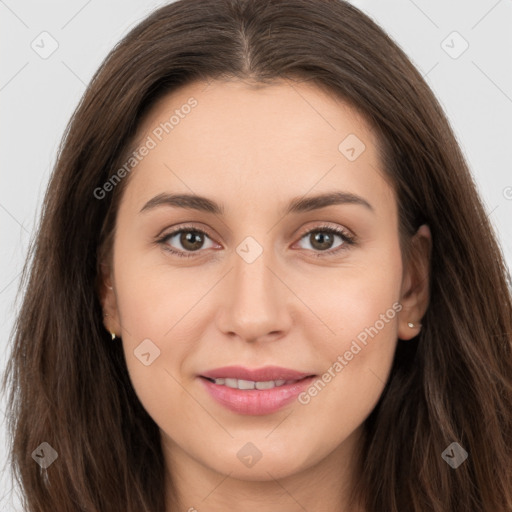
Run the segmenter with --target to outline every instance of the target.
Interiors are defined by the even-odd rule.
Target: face
[[[141,403],[160,428],[168,456],[241,479],[262,480],[296,474],[335,454],[347,453],[381,395],[392,364],[397,338],[409,339],[419,331],[406,327],[407,321],[415,321],[417,301],[408,302],[405,318],[403,296],[414,279],[406,273],[400,253],[396,197],[389,183],[384,179],[374,133],[354,109],[309,84],[281,82],[256,88],[242,82],[217,82],[191,84],[161,99],[145,119],[138,132],[140,159],[130,172],[117,216],[112,265],[104,306],[111,318],[108,327],[121,337],[128,371]],[[199,196],[180,199],[171,195]]]

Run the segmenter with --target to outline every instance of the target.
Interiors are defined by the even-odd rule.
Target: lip
[[[305,373],[294,370],[276,366],[268,366],[257,369],[251,369],[240,366],[228,366],[201,373],[201,376],[215,379],[218,378],[233,378],[245,380],[249,380],[259,382],[275,380],[299,380],[305,377],[312,375],[312,373]]]
[[[271,366],[258,369],[251,369],[234,366],[208,371],[198,376],[206,390],[213,399],[232,412],[245,415],[261,415],[272,414],[294,401],[299,394],[312,383],[317,376],[310,373],[305,373],[279,367]],[[214,383],[207,379],[224,378],[222,377],[256,381],[284,380],[295,381],[288,384],[264,390],[241,390]]]

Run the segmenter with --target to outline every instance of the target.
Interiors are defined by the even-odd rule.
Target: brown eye
[[[199,252],[199,250],[213,247],[210,237],[202,230],[195,228],[181,228],[161,237],[162,238],[157,241],[162,244],[166,250],[179,256],[186,257],[192,256],[194,252]],[[208,247],[204,245],[207,240],[210,240],[211,245]]]
[[[334,243],[334,239],[335,235],[334,234],[319,231],[308,234],[310,243],[313,248],[321,251],[330,249]]]
[[[347,248],[346,246],[353,244],[355,239],[342,229],[328,226],[316,228],[307,232],[300,238],[307,240],[310,246],[305,248],[317,252],[331,254],[336,253]],[[337,238],[341,241],[335,246],[336,240]],[[316,254],[316,256],[320,256],[323,254]]]
[[[200,249],[204,242],[204,237],[202,233],[195,231],[181,231],[180,238],[179,236],[179,241],[183,248],[186,250],[194,251]]]

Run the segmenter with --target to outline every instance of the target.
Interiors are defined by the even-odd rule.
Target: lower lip
[[[309,386],[316,377],[312,376],[286,385],[280,386],[265,390],[240,390],[221,385],[216,384],[203,377],[199,377],[209,393],[216,401],[230,410],[239,414],[254,415],[262,415],[274,413],[294,400],[302,391]]]

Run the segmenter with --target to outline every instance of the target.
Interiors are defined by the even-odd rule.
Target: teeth
[[[226,378],[224,384],[226,386],[232,388],[237,388],[238,386],[238,380],[236,379],[230,378]]]
[[[261,382],[257,382],[256,385],[255,385],[258,390],[271,389],[275,387],[276,385],[277,384],[273,381],[265,381]]]
[[[218,379],[213,379],[216,385],[224,385],[231,388],[235,389],[248,390],[256,389],[261,390],[270,389],[284,385],[284,384],[294,382],[294,381],[279,380],[271,381],[260,381],[258,382],[246,380],[229,378],[216,378]]]
[[[238,388],[241,389],[245,390],[246,389],[254,389],[256,383],[253,381],[243,380],[239,379],[238,382]]]

